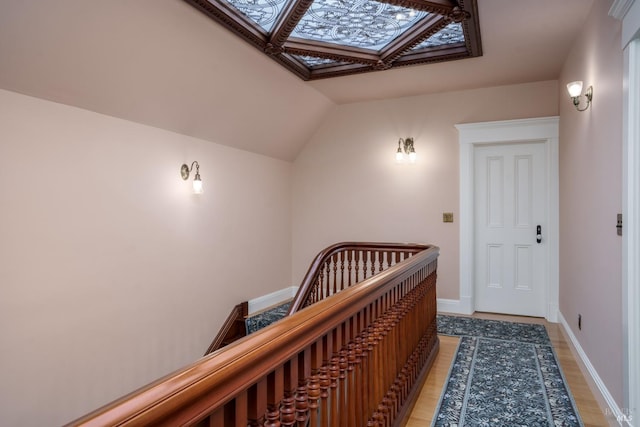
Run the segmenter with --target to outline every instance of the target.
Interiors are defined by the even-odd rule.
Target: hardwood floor
[[[476,313],[471,317],[527,323],[544,324],[553,346],[585,427],[597,427],[618,425],[610,414],[607,418],[595,397],[573,353],[570,345],[563,332],[560,324],[549,323],[545,319],[491,314],[485,313]],[[424,427],[430,425],[459,342],[459,338],[440,335],[440,350],[429,373],[405,427]]]

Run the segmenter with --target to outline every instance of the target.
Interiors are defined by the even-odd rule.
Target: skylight
[[[315,0],[292,32],[291,37],[318,41],[379,51],[410,28],[428,14],[424,12],[417,12],[410,9],[379,2],[364,0]]]
[[[239,0],[185,0],[259,49],[305,80],[322,78],[387,69],[410,65],[480,56],[482,52],[476,0]]]

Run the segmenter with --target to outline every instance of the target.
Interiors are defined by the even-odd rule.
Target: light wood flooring
[[[476,313],[471,317],[527,323],[543,324],[546,328],[553,346],[585,427],[597,427],[618,425],[610,414],[608,417],[596,399],[588,382],[582,372],[580,364],[574,355],[572,347],[565,336],[561,324],[549,323],[545,319],[482,313]],[[440,398],[460,338],[440,335],[440,350],[429,373],[405,427],[424,427],[430,425]],[[591,384],[598,398],[602,400],[595,386]]]

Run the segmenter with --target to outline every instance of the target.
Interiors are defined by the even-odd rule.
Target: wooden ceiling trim
[[[424,21],[415,26],[391,43],[382,51],[380,56],[382,61],[390,63],[394,61],[404,54],[448,25],[449,21],[444,17],[436,15],[426,16]]]
[[[280,47],[284,45],[291,33],[295,28],[300,20],[304,15],[312,4],[314,0],[297,0],[291,3],[290,3],[286,10],[281,14],[276,23],[272,32],[270,43],[274,46]]]
[[[477,1],[475,0],[471,1],[467,0],[462,2],[464,7],[471,13],[471,19],[466,19],[463,23],[463,28],[465,32],[465,39],[472,57],[482,56],[483,54],[479,21],[479,15]]]
[[[403,66],[441,62],[469,58],[471,56],[465,45],[461,43],[456,45],[451,45],[434,48],[430,48],[409,53],[400,58],[394,62],[394,66]]]
[[[455,9],[458,5],[457,1],[446,0],[436,1],[414,0],[375,0],[380,2],[408,8],[412,9],[436,14],[446,16],[453,14]]]
[[[284,47],[285,53],[295,54],[305,56],[310,56],[338,61],[351,62],[365,64],[376,64],[380,59],[378,54],[369,50],[345,46],[335,45],[322,42],[291,38],[285,43]]]
[[[300,61],[293,57],[285,53],[271,57],[275,60],[302,79],[302,80],[307,81],[311,79],[311,72],[305,64],[300,63]]]
[[[212,0],[212,2],[205,0],[183,0],[214,20],[260,49],[264,50],[268,40],[267,32],[256,26],[247,18],[223,0]]]

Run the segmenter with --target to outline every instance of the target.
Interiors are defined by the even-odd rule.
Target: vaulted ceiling
[[[313,133],[336,104],[556,79],[594,0],[478,0],[477,10],[468,9],[480,22],[482,55],[462,60],[394,67],[386,70],[305,81],[281,65],[273,55],[269,56],[195,8],[185,0],[116,0],[102,1],[70,0],[0,0],[0,88],[58,102],[289,161],[294,159]],[[448,0],[411,0],[422,5],[435,3],[450,4]],[[285,55],[293,40],[288,38],[280,45]],[[377,55],[384,61],[383,48],[365,55]],[[311,44],[322,47],[327,40],[314,40]],[[464,0],[463,11],[472,4],[471,0]],[[369,60],[354,65],[372,67]],[[363,49],[351,46],[347,51]]]

